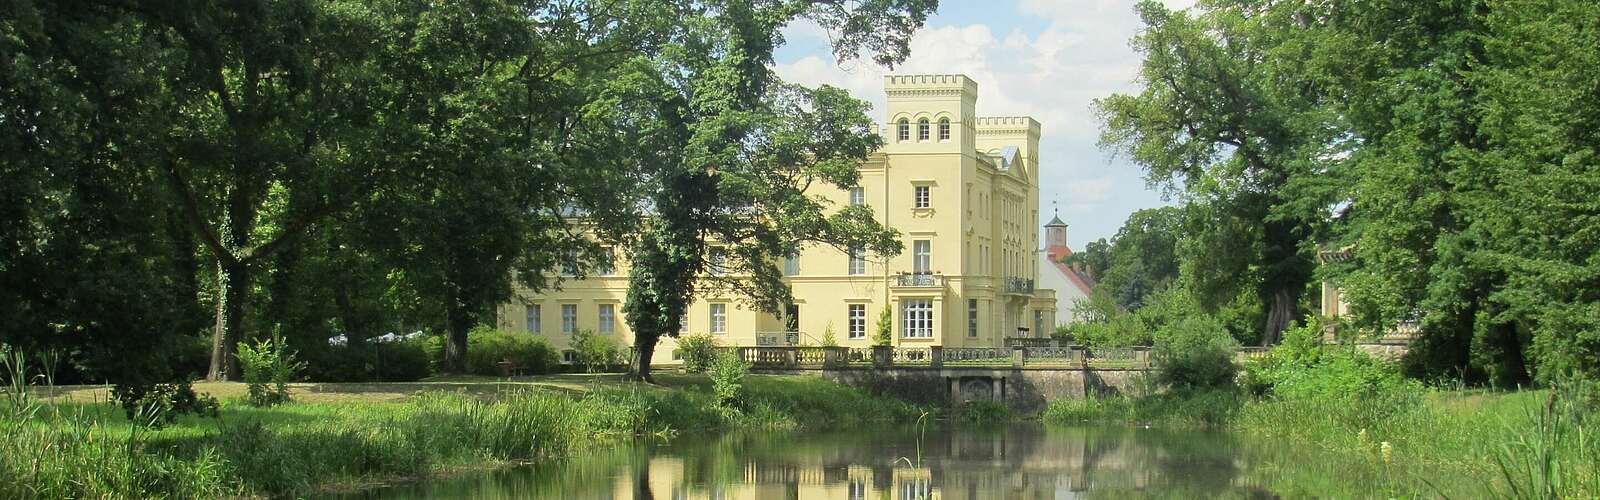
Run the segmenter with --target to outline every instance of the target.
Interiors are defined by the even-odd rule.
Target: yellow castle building
[[[886,145],[861,165],[859,187],[845,191],[830,186],[812,190],[840,205],[851,204],[870,206],[881,223],[900,232],[905,251],[889,259],[841,251],[827,246],[810,246],[780,264],[795,299],[784,315],[770,315],[741,304],[739,298],[707,292],[697,297],[688,310],[683,333],[711,333],[722,346],[820,345],[830,329],[839,346],[870,347],[876,320],[886,304],[893,313],[893,343],[906,346],[1003,347],[1008,337],[1044,337],[1057,322],[1055,291],[1037,288],[1039,236],[1039,123],[1028,117],[983,117],[976,114],[976,83],[962,74],[886,76],[888,125],[882,129]],[[588,330],[631,346],[633,337],[621,315],[627,288],[627,262],[618,262],[614,269],[581,280],[567,279],[559,289],[536,294],[523,292],[497,310],[500,328],[541,335],[565,352],[574,332]],[[663,338],[653,362],[674,363],[675,340]]]

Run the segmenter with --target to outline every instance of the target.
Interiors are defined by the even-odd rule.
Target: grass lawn
[[[707,387],[710,382],[702,375],[689,375],[673,373],[657,373],[655,386],[624,381],[621,374],[562,374],[514,377],[456,376],[439,376],[412,382],[336,383],[289,383],[291,396],[297,403],[402,402],[416,394],[432,391],[458,392],[478,396],[492,396],[519,389],[545,389],[577,395],[608,389],[631,389],[656,390],[661,389]],[[69,385],[50,388],[35,388],[35,394],[48,401],[62,403],[100,403],[109,399],[109,385]],[[246,393],[246,385],[241,382],[200,382],[192,384],[196,392],[213,396],[222,401],[242,399]],[[782,376],[749,375],[751,379]]]

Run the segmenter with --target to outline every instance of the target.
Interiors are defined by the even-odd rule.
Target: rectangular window
[[[947,119],[941,119],[938,123],[938,139],[942,141],[950,139],[950,121]]]
[[[710,323],[709,331],[713,334],[722,334],[726,333],[727,319],[726,304],[717,303],[709,304],[710,313],[709,318]]]
[[[929,125],[928,120],[924,119],[918,121],[918,141],[925,141],[929,139]]]
[[[852,248],[849,253],[848,275],[864,275],[866,272],[866,263],[863,250],[859,248]]]
[[[799,254],[792,254],[787,256],[785,260],[784,275],[787,276],[796,276],[800,274],[800,269]]]
[[[526,330],[528,333],[537,334],[541,332],[541,310],[539,305],[527,305],[525,308]]]
[[[855,206],[865,205],[864,188],[860,187],[852,187],[849,192],[849,197],[850,205]]]
[[[854,339],[865,338],[866,334],[866,312],[864,304],[850,304],[848,307],[848,338]]]
[[[979,324],[978,303],[977,299],[968,299],[968,331],[967,333],[969,338],[976,338],[978,335]]]
[[[920,209],[930,208],[931,204],[931,190],[930,186],[914,186],[914,207]]]
[[[933,329],[933,308],[931,300],[921,299],[913,299],[904,301],[903,338],[931,338]]]
[[[1045,337],[1044,324],[1044,315],[1042,311],[1034,311],[1034,331],[1033,333],[1035,337]]]
[[[902,119],[897,124],[897,140],[902,142],[910,140],[910,125],[908,120]]]
[[[576,304],[561,304],[562,328],[562,333],[569,334],[575,333],[577,329],[577,319]]]
[[[914,240],[913,245],[914,271],[920,274],[925,273],[929,273],[931,269],[931,240]]]
[[[598,332],[607,334],[615,332],[615,304],[598,304]]]

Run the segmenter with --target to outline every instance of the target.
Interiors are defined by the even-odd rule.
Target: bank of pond
[[[720,399],[704,376],[672,376],[664,386],[605,383],[583,388],[423,391],[399,401],[337,400],[257,408],[226,398],[217,417],[182,415],[163,425],[135,425],[112,403],[10,398],[0,424],[0,498],[117,497],[342,496],[393,498],[441,496],[586,498],[633,497],[737,498],[776,488],[841,498],[931,498],[1049,497],[1060,491],[1103,492],[1106,496],[1569,497],[1600,496],[1595,419],[1584,414],[1584,389],[1500,392],[1424,389],[1335,397],[1252,393],[1248,388],[1202,391],[1170,391],[1055,402],[1041,415],[1016,415],[988,402],[945,408],[922,406],[809,377],[749,375],[737,402]]]

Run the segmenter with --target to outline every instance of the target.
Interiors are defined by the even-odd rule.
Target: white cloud
[[[1135,81],[1141,59],[1126,45],[1141,26],[1130,0],[1101,0],[1079,1],[1019,0],[1018,11],[1048,20],[1048,26],[1036,33],[979,23],[931,25],[916,33],[911,43],[911,56],[892,73],[963,73],[979,83],[978,112],[982,115],[1027,115],[1041,121],[1041,214],[1048,214],[1052,200],[1059,200],[1062,216],[1078,229],[1073,234],[1074,244],[1112,235],[1131,211],[1164,203],[1157,194],[1145,189],[1141,170],[1123,160],[1114,160],[1096,147],[1099,123],[1092,111],[1092,99],[1139,90]],[[813,86],[824,83],[841,87],[873,104],[877,120],[884,120],[883,75],[890,72],[865,60],[835,63],[825,49],[774,67],[786,81]],[[789,40],[826,44],[825,33],[814,25],[800,25],[785,32]],[[1188,8],[1193,0],[1167,0],[1170,8]]]

